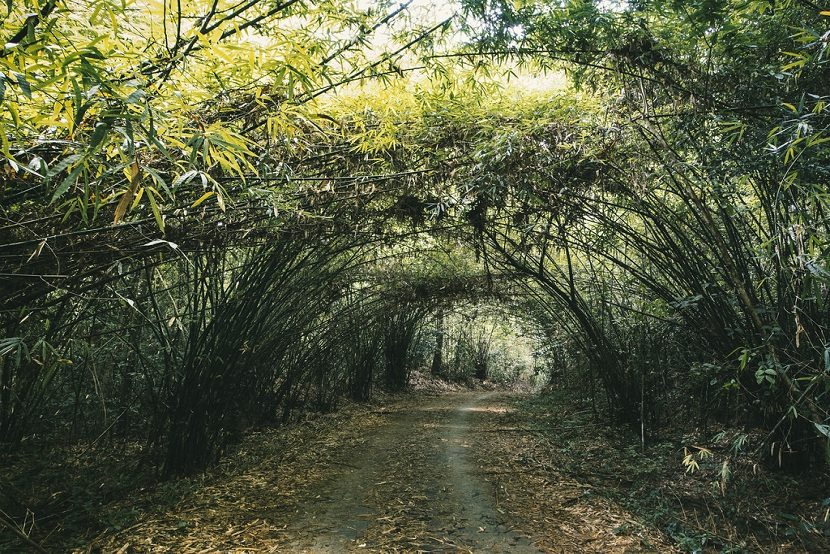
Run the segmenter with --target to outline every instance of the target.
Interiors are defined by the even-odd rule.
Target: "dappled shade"
[[[830,12],[811,2],[535,1],[468,0],[447,6],[422,2],[182,0],[125,4],[103,0],[9,0],[0,27],[0,440],[10,452],[124,450],[122,491],[204,473],[233,453],[247,434],[407,389],[414,379],[472,385],[496,382],[560,395],[621,432],[641,452],[674,441],[677,466],[692,474],[708,466],[719,503],[733,484],[763,471],[791,470],[800,479],[826,480],[830,453],[830,150],[827,65]],[[111,524],[79,512],[73,494],[25,493],[26,471],[0,478],[0,522],[14,544],[61,549],[73,526],[33,524],[29,514],[75,514],[90,529]],[[810,498],[805,512],[761,526],[774,543],[781,527],[805,549],[828,536],[827,499]],[[668,535],[684,545],[690,531],[672,527]],[[705,537],[727,550],[736,545],[714,533]]]

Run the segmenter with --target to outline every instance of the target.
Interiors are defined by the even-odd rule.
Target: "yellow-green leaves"
[[[191,206],[192,207],[196,207],[203,203],[206,200],[215,194],[215,192],[213,191],[208,191],[199,197]]]
[[[116,224],[136,218],[146,220],[150,214],[161,231],[175,207],[203,205],[210,198],[221,211],[230,210],[263,173],[263,161],[278,147],[282,154],[296,155],[317,141],[326,142],[342,133],[339,114],[320,106],[323,94],[386,72],[387,67],[404,67],[402,46],[413,38],[394,34],[395,14],[407,8],[382,4],[369,10],[358,2],[237,2],[233,0],[150,0],[138,3],[127,0],[79,0],[70,6],[51,0],[20,0],[0,24],[0,35],[26,37],[4,47],[0,56],[0,148],[12,171],[28,167],[35,152],[50,164],[43,180],[44,206],[61,214],[68,225],[91,225],[102,214]],[[410,97],[390,92],[378,98],[379,126],[367,125],[351,144],[356,150],[370,154],[388,151],[408,142],[407,130],[398,124],[417,103]],[[47,1],[57,8],[42,11]]]
[[[747,126],[745,122],[737,120],[732,121],[725,121],[720,123],[720,129],[729,143],[734,143],[740,140],[743,136]]]
[[[135,160],[129,167],[124,169],[124,173],[128,179],[128,188],[122,194],[119,202],[115,210],[113,222],[117,223],[121,222],[126,214],[128,209],[133,205],[133,201],[136,197],[141,179],[141,168]]]
[[[234,174],[243,181],[245,180],[245,170],[254,171],[254,167],[249,159],[254,157],[254,153],[249,148],[250,141],[246,139],[241,135],[220,124],[214,124],[208,128],[201,137],[201,153],[202,159],[208,168],[217,166],[225,173]]]
[[[161,197],[160,193],[156,189],[152,187],[147,187],[148,192],[147,197],[149,201],[155,221],[163,234],[165,228],[164,219],[159,209],[158,202],[157,204],[156,196]]]

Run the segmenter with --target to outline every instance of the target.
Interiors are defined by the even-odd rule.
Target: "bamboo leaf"
[[[196,207],[203,203],[206,200],[215,194],[214,191],[208,191],[198,198],[191,206],[192,207]]]
[[[16,80],[23,95],[28,99],[32,99],[32,92],[31,87],[29,83],[24,74],[20,73],[15,73]]]
[[[84,168],[84,164],[78,164],[61,183],[56,189],[51,199],[51,203],[53,203],[65,194],[76,181],[81,172]]]
[[[141,171],[140,167],[135,160],[129,167],[130,175],[129,187],[123,194],[115,210],[113,220],[114,224],[120,223],[123,219],[132,203],[138,188],[140,180]]]
[[[200,171],[194,170],[189,170],[178,177],[174,180],[171,186],[175,190],[180,186],[187,183],[195,177]]]
[[[96,150],[99,145],[103,142],[109,131],[109,126],[104,123],[98,123],[95,128],[90,138],[89,149],[92,150]]]
[[[165,228],[164,219],[161,214],[155,198],[152,192],[147,195],[154,217],[159,228],[162,233],[165,233]]]

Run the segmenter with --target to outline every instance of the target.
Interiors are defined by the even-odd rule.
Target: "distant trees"
[[[442,307],[438,307],[435,316],[435,346],[432,359],[431,372],[433,375],[440,376],[444,373],[444,345],[445,337],[444,312]]]

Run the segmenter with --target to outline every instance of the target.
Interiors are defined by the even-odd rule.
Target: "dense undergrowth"
[[[621,505],[635,517],[637,522],[619,524],[612,532],[622,535],[637,534],[641,525],[665,534],[682,552],[754,552],[825,551],[830,543],[830,520],[828,516],[830,476],[825,472],[781,471],[762,456],[758,448],[763,442],[763,429],[717,425],[705,429],[687,421],[673,421],[645,447],[637,444],[638,433],[630,428],[606,425],[604,417],[565,388],[558,388],[545,395],[519,401],[518,418],[533,429],[544,442],[535,460],[555,469],[556,474],[589,487],[587,494],[598,495]]]

